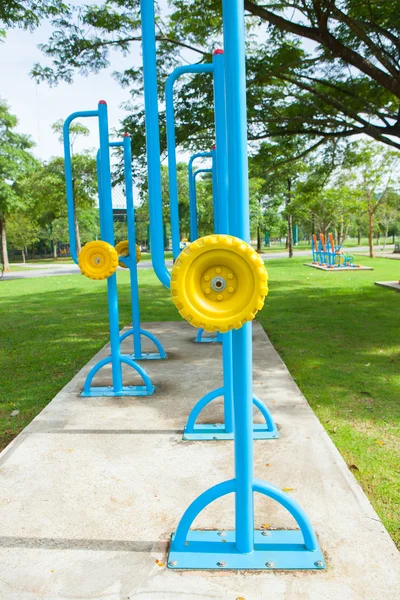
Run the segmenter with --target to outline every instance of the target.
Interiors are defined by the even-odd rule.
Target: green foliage
[[[0,35],[5,33],[5,29],[19,27],[33,31],[37,27],[42,19],[50,17],[60,16],[68,11],[67,5],[59,0],[3,0],[0,4],[0,29]]]

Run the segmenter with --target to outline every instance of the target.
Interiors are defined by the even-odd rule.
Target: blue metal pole
[[[98,104],[99,126],[100,150],[101,184],[102,191],[101,198],[101,202],[99,208],[103,214],[100,220],[101,232],[101,239],[114,246],[113,212],[112,205],[112,197],[111,174],[109,139],[107,105],[103,100]],[[116,272],[112,276],[107,279],[108,295],[109,326],[110,328],[110,342],[112,362],[112,375],[114,392],[122,392],[122,371],[120,357],[119,322],[118,303]]]
[[[73,113],[64,121],[63,128],[64,163],[66,186],[67,209],[69,233],[70,245],[70,254],[76,264],[78,261],[76,243],[75,220],[74,202],[73,181],[72,161],[71,156],[70,135],[69,128],[72,121],[77,118],[82,117],[98,117],[98,111],[82,111]]]
[[[161,179],[160,146],[157,77],[154,0],[141,0],[142,46],[144,85],[145,121],[146,133],[146,145],[148,169],[148,185],[150,224],[151,254],[154,271],[161,283],[166,287],[170,288],[170,274],[165,264],[162,207],[162,190]]]
[[[228,153],[228,166],[230,209],[230,234],[250,242],[247,143],[246,79],[245,68],[244,0],[222,0],[223,10],[226,97]],[[234,441],[236,490],[235,498],[236,546],[240,553],[251,553],[254,548],[254,510],[252,485],[253,481],[253,425],[252,402],[252,323],[246,323],[238,330],[232,331],[233,353],[233,377],[234,423],[235,436]]]
[[[217,201],[214,213],[215,233],[230,234],[229,219],[229,202],[227,144],[226,94],[225,93],[225,78],[224,55],[223,50],[217,49],[213,53],[214,75],[214,105],[215,125],[216,145],[213,151],[213,167],[217,181],[216,192]],[[223,335],[222,341],[224,394],[224,415],[225,429],[226,433],[232,433],[234,428],[233,385],[232,340],[232,331]]]
[[[142,355],[140,317],[140,309],[138,287],[138,276],[136,258],[136,235],[134,211],[133,185],[132,174],[132,166],[131,139],[128,134],[124,134],[123,142],[124,158],[124,173],[126,200],[127,214],[128,242],[129,255],[131,259],[130,278],[132,317],[134,352],[136,359],[141,359]]]
[[[198,237],[197,218],[197,211],[196,192],[193,169],[193,163],[195,159],[200,157],[205,158],[212,157],[212,152],[200,152],[191,156],[188,163],[188,178],[189,200],[190,226],[190,241],[194,241]]]
[[[167,79],[165,91],[166,115],[166,123],[168,158],[169,191],[170,199],[170,209],[171,229],[173,258],[176,259],[180,253],[180,240],[178,186],[177,177],[176,146],[174,100],[173,91],[175,82],[182,74],[205,73],[213,73],[213,64],[201,64],[199,65],[192,65],[179,67],[173,71]]]
[[[216,149],[214,144],[212,151],[212,184],[213,206],[213,225],[214,233],[222,233],[220,221],[219,195],[218,186],[218,175],[216,155]]]

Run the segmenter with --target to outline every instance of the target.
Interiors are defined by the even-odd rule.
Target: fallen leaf
[[[380,440],[379,440],[377,440],[377,443],[382,446],[386,444],[382,441]]]
[[[348,468],[353,471],[359,471],[359,468],[354,464],[350,464],[352,465],[348,465]]]
[[[271,465],[268,463],[267,462],[265,466],[268,467]]]
[[[160,562],[157,563],[159,567],[161,567],[165,566],[165,564]]]
[[[293,491],[295,491],[296,488],[286,487],[281,489],[283,490],[283,491],[287,493]]]
[[[18,415],[20,411],[16,409],[14,410],[10,413],[11,418],[12,417],[14,417]]]
[[[261,528],[264,529],[269,529],[270,525],[270,524],[265,523],[261,525]]]
[[[368,363],[363,366],[368,367],[369,367],[371,363]]]

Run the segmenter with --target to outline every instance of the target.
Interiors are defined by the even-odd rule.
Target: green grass
[[[327,273],[303,266],[304,258],[270,259],[267,264],[270,278],[270,295],[258,317],[309,402],[373,504],[396,543],[400,546],[398,515],[400,507],[400,375],[399,294],[373,285],[376,280],[400,279],[400,263],[383,259],[370,260],[364,257],[361,263],[374,265],[376,271]],[[108,339],[106,283],[91,281],[79,275],[72,275],[37,279],[6,281],[0,283],[0,368],[1,378],[0,401],[0,448],[4,447],[53,397]],[[179,319],[168,292],[158,283],[151,270],[140,270],[142,321]],[[121,326],[130,321],[128,272],[118,272],[121,314]],[[15,418],[9,415],[15,407],[21,412]]]

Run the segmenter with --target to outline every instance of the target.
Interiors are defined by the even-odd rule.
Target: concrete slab
[[[157,388],[156,395],[144,398],[79,398],[87,370],[108,351],[103,349],[0,455],[0,600],[184,600],[189,599],[302,600],[398,600],[400,585],[400,560],[396,548],[367,499],[259,325],[254,323],[254,392],[269,405],[280,428],[281,440],[255,442],[255,475],[289,490],[308,512],[328,561],[326,572],[179,572],[165,568],[169,539],[187,505],[206,488],[233,475],[232,442],[182,442],[182,430],[191,407],[201,395],[221,384],[221,345],[193,343],[194,331],[187,323],[158,323],[144,326],[158,336],[168,352],[169,360],[143,362]],[[195,528],[233,529],[233,498],[228,496],[207,508],[195,521]],[[293,528],[291,517],[273,502],[256,495],[256,527]],[[219,401],[204,414],[204,421],[223,420]],[[132,373],[127,373],[126,384],[138,383]],[[99,380],[106,383],[106,372]]]
[[[325,266],[317,264],[311,263],[304,263],[304,266],[306,266],[314,268],[328,272],[349,271],[357,271],[374,270],[373,267],[357,266],[359,267],[336,267],[332,268]]]
[[[400,292],[400,283],[398,279],[397,281],[383,282],[375,282],[375,286],[376,285],[389,288],[394,289],[399,292]]]

